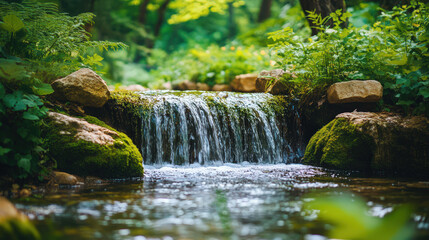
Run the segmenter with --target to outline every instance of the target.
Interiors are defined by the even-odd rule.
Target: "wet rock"
[[[204,83],[196,83],[196,90],[206,91],[210,91],[210,86],[208,84]]]
[[[8,239],[27,239],[29,240],[40,239],[40,235],[38,231],[28,219],[28,218],[17,210],[14,205],[5,198],[0,197],[0,239],[4,240]]]
[[[273,69],[275,70],[267,71],[265,70],[261,72],[256,80],[256,91],[259,92],[267,92],[276,95],[283,94],[287,94],[289,93],[289,89],[282,81],[281,83],[281,79],[285,77],[290,78],[296,78],[296,76],[288,71],[285,71],[281,69]]]
[[[43,130],[45,141],[45,148],[49,149],[49,155],[55,159],[59,170],[82,176],[93,176],[110,178],[141,177],[143,175],[142,158],[137,148],[125,134],[117,131],[96,118],[88,116],[84,118],[76,118],[53,112],[48,113],[47,126]]]
[[[420,116],[408,117],[402,117],[398,115],[389,113],[353,112],[339,114],[336,118],[316,133],[311,139],[306,149],[304,159],[305,163],[340,169],[357,170],[361,170],[374,173],[384,173],[403,176],[429,178],[428,172],[429,170],[429,119]]]
[[[196,90],[197,88],[197,84],[194,82],[188,81],[190,80],[186,80],[184,81],[179,83],[173,88],[176,90]]]
[[[231,86],[227,84],[216,84],[212,87],[212,91],[231,91],[233,90]]]
[[[257,74],[243,74],[235,77],[233,81],[231,82],[231,86],[235,91],[244,92],[255,92],[256,90],[256,80],[258,76]]]
[[[64,78],[56,80],[52,83],[52,87],[55,91],[54,95],[58,98],[73,102],[75,102],[87,107],[101,107],[106,103],[110,96],[110,92],[104,80],[93,71],[87,68],[83,68],[69,75]]]
[[[378,81],[372,80],[360,81],[356,80],[349,81],[336,83],[330,86],[327,91],[327,95],[329,103],[340,103],[363,102],[378,102],[382,98],[383,94],[383,87]]]
[[[54,171],[53,174],[53,179],[52,179],[56,184],[67,185],[76,185],[78,181],[76,177],[70,174],[64,172]]]

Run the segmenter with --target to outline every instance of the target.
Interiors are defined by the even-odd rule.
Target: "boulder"
[[[5,198],[0,197],[0,239],[30,239],[28,240],[40,239],[40,234],[34,226],[28,219],[25,215],[19,212],[12,203]]]
[[[389,113],[352,112],[339,114],[336,118],[321,129],[311,138],[305,152],[304,162],[308,164],[313,164],[331,168],[353,170],[362,170],[367,172],[392,174],[401,176],[418,177],[428,178],[429,164],[429,120],[423,116],[405,117]]]
[[[52,87],[55,91],[54,96],[58,97],[58,98],[72,102],[75,102],[88,107],[101,107],[106,103],[110,96],[110,92],[107,85],[104,80],[93,71],[87,68],[83,68],[63,78],[57,80],[52,83]]]
[[[53,174],[53,179],[52,179],[56,184],[65,185],[76,185],[78,181],[76,177],[70,174],[64,172],[54,171]]]
[[[257,74],[243,74],[235,77],[231,84],[230,84],[233,89],[233,90],[241,92],[255,92],[256,90],[256,80],[258,76]]]
[[[194,82],[188,81],[190,80],[184,80],[186,81],[181,82],[174,86],[174,89],[177,90],[196,90],[197,88],[197,84]]]
[[[212,87],[212,91],[231,91],[233,90],[231,86],[227,84],[216,84]]]
[[[125,134],[117,131],[94,117],[77,118],[54,112],[49,112],[47,120],[47,125],[43,130],[43,135],[45,139],[45,148],[49,149],[49,155],[53,157],[57,162],[57,166],[59,170],[82,176],[94,176],[108,178],[142,177],[143,173],[142,157],[137,148]]]
[[[256,80],[256,91],[259,92],[267,92],[276,95],[283,94],[287,94],[289,93],[289,89],[281,80],[284,76],[285,75],[290,78],[295,78],[297,77],[288,71],[285,71],[281,69],[273,69],[275,70],[268,71],[264,70],[261,72]]]
[[[334,84],[329,87],[327,91],[327,95],[329,103],[341,103],[364,102],[378,102],[382,98],[383,94],[383,87],[378,81],[372,80],[361,81],[357,80],[351,80],[353,81],[339,82]]]
[[[210,91],[210,86],[208,84],[204,83],[196,83],[196,90],[206,91]]]

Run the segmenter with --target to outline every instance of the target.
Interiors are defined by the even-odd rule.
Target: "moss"
[[[311,138],[304,155],[304,163],[339,169],[360,170],[368,170],[370,167],[370,163],[374,155],[374,143],[371,137],[358,130],[358,126],[350,123],[347,119],[338,118],[333,120],[321,129]]]
[[[49,155],[56,160],[58,169],[63,171],[82,176],[93,176],[109,178],[141,177],[143,174],[142,157],[137,148],[127,136],[123,133],[119,132],[108,126],[103,122],[94,117],[88,116],[84,118],[89,122],[109,129],[116,132],[119,135],[113,137],[115,141],[112,145],[101,145],[82,140],[75,140],[74,136],[76,132],[73,128],[62,125],[58,125],[51,121],[47,121],[48,126],[44,128],[45,147],[49,149]],[[67,135],[58,133],[61,131],[67,131],[72,134]]]
[[[40,235],[36,228],[34,226],[28,219],[19,217],[14,217],[16,218],[4,218],[0,219],[0,240],[12,240],[17,239],[15,240],[22,239],[33,240],[40,239]]]

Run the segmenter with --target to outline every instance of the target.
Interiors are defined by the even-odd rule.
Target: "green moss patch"
[[[339,169],[360,170],[368,170],[374,154],[374,143],[371,137],[359,131],[356,125],[350,123],[347,119],[337,118],[330,122],[316,133],[310,140],[305,152],[304,159],[304,163]]]
[[[47,126],[44,127],[45,148],[49,149],[49,155],[56,160],[58,169],[63,171],[81,176],[94,176],[106,178],[116,178],[139,177],[143,176],[142,157],[137,148],[132,142],[130,138],[123,133],[117,131],[107,125],[103,122],[94,117],[86,116],[85,120],[90,123],[104,127],[116,132],[118,136],[112,136],[115,142],[110,145],[103,145],[97,144],[83,140],[76,140],[74,136],[78,132],[71,126],[61,125],[51,120],[47,120]],[[67,132],[71,134],[60,134],[60,132]]]

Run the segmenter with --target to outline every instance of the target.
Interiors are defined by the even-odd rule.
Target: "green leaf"
[[[25,26],[21,19],[20,19],[15,15],[8,15],[3,18],[3,24],[1,24],[1,28],[13,34],[20,30]]]
[[[28,112],[24,112],[23,115],[23,119],[30,120],[39,120],[39,117],[35,115]]]
[[[8,80],[23,80],[29,78],[30,76],[28,72],[24,66],[20,65],[17,61],[5,59],[0,59],[0,78],[2,78]]]
[[[400,58],[393,60],[387,60],[386,62],[392,65],[405,65],[407,63],[408,59],[406,54],[403,54]]]
[[[11,151],[11,149],[2,147],[0,145],[0,156],[4,155]]]
[[[53,93],[54,91],[50,84],[46,84],[44,83],[42,84],[37,87],[33,87],[33,90],[35,94],[40,95],[47,95]]]
[[[15,111],[22,111],[27,109],[27,106],[23,100],[19,100],[21,101],[17,101],[17,102],[13,109]]]
[[[29,155],[25,155],[27,156],[22,157],[19,159],[17,164],[18,166],[19,167],[23,169],[27,172],[30,172],[31,164],[31,156]]]
[[[17,102],[17,98],[16,98],[15,94],[6,94],[8,95],[4,96],[3,101],[6,107],[11,108],[13,108]]]
[[[418,94],[422,96],[424,97],[422,98],[428,98],[429,96],[429,88],[427,87],[422,88],[420,89]]]
[[[412,100],[399,100],[397,103],[397,105],[409,106],[413,104],[415,102]]]

